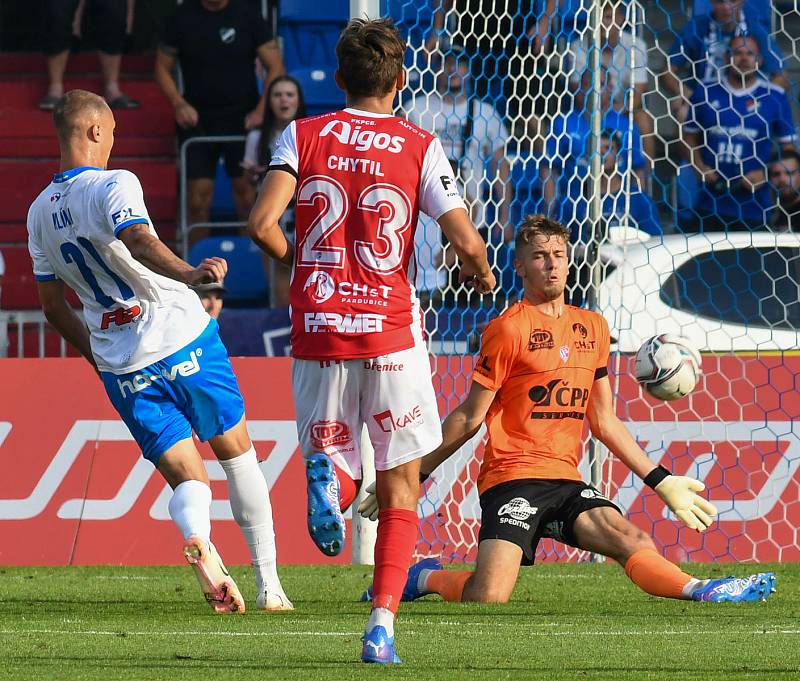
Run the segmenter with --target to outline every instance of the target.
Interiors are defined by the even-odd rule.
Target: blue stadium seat
[[[214,184],[214,192],[210,209],[210,220],[213,222],[236,221],[238,218],[234,201],[232,183],[225,170],[224,162],[220,159],[218,162],[216,176]]]
[[[345,94],[336,84],[334,78],[334,68],[327,66],[305,68],[291,71],[290,75],[297,79],[302,88],[306,104],[308,115],[323,113],[343,108],[345,104]]]
[[[695,204],[700,188],[700,181],[694,168],[688,164],[684,164],[679,167],[676,176],[676,189],[677,201],[675,217],[675,224],[679,230],[697,217],[694,211]]]
[[[224,284],[228,291],[226,302],[235,305],[254,305],[267,306],[269,301],[269,287],[263,264],[261,252],[249,238],[241,236],[213,236],[201,240],[191,247],[188,260],[194,267],[207,257],[224,257],[228,263],[228,272]]]
[[[349,3],[345,0],[282,0],[279,18],[279,33],[283,39],[283,59],[289,70],[321,64],[336,67],[335,47],[337,40],[349,17]]]
[[[279,22],[311,23],[328,22],[346,22],[349,15],[349,0],[280,0],[279,7]]]

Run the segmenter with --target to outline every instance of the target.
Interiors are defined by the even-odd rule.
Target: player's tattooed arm
[[[216,257],[204,259],[197,267],[193,267],[173,253],[164,243],[149,231],[149,226],[145,224],[137,224],[126,228],[119,233],[119,237],[135,259],[153,272],[190,285],[215,282],[222,282],[227,272],[227,264],[224,259]]]
[[[271,169],[267,174],[255,205],[250,215],[248,223],[248,232],[253,241],[265,252],[273,258],[291,267],[293,260],[293,248],[286,238],[280,226],[279,221],[294,194],[297,182],[295,177],[291,173],[278,169]]]
[[[478,432],[494,399],[496,392],[485,387],[473,380],[468,397],[447,416],[442,426],[443,442],[437,449],[423,457],[421,461],[421,473],[428,476],[442,463],[456,452]]]
[[[76,348],[85,359],[97,370],[95,361],[91,351],[89,332],[84,322],[69,305],[64,296],[64,284],[58,279],[51,281],[43,281],[37,282],[42,309],[48,321],[70,345]]]

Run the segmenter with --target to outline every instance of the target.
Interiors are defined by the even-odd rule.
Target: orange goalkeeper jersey
[[[581,480],[578,468],[585,413],[594,381],[606,375],[609,352],[609,332],[607,322],[597,313],[566,305],[560,319],[546,315],[524,300],[511,307],[487,326],[483,334],[480,356],[475,366],[472,380],[497,393],[485,419],[489,437],[478,479],[479,493],[503,482],[519,479],[548,479]]]

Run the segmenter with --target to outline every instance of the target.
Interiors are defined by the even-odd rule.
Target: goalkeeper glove
[[[376,487],[376,483],[374,481],[365,488],[366,496],[362,502],[358,506],[357,511],[363,518],[377,521],[379,509],[375,491]],[[428,479],[429,474],[420,473],[420,484],[422,484]]]
[[[373,481],[364,489],[367,494],[357,508],[358,513],[364,518],[374,521],[378,520],[378,513],[379,509],[375,492],[376,483]]]
[[[705,489],[704,483],[688,477],[672,475],[662,466],[658,466],[644,478],[644,482],[656,492],[674,514],[689,528],[701,532],[708,528],[713,522],[713,517],[717,515],[717,510],[712,503],[697,494]]]

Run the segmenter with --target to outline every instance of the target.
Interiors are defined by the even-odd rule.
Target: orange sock
[[[633,554],[625,564],[624,569],[627,576],[640,588],[651,595],[678,599],[687,598],[682,591],[693,578],[684,572],[680,568],[663,557],[653,549],[642,549]]]
[[[445,601],[454,602],[460,602],[462,599],[463,591],[467,581],[474,574],[470,571],[460,570],[436,570],[429,575],[427,583],[427,588],[429,592],[439,594]]]

